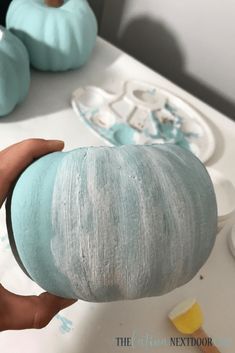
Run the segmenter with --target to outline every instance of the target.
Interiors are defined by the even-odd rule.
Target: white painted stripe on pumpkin
[[[207,211],[214,196],[207,174],[200,162],[188,152],[170,147],[157,148],[150,146],[124,146],[118,149],[105,147],[84,149],[71,152],[63,159],[59,168],[54,187],[52,210],[52,222],[54,234],[51,247],[56,267],[68,277],[75,292],[79,298],[92,301],[104,301],[122,299],[129,299],[163,294],[189,281],[206,259],[213,245],[216,219],[213,202],[211,210]]]

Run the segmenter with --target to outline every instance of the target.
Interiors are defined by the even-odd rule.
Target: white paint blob
[[[2,41],[4,37],[4,32],[0,27],[0,41]]]

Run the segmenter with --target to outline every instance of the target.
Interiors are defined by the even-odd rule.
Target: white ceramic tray
[[[215,147],[215,140],[212,131],[201,114],[189,104],[169,91],[150,84],[138,81],[129,81],[123,84],[122,92],[117,94],[108,92],[98,87],[90,86],[78,88],[73,94],[72,99],[72,105],[75,111],[84,122],[97,134],[112,145],[137,144],[174,143],[190,150],[201,159],[202,162],[206,162],[213,154]]]

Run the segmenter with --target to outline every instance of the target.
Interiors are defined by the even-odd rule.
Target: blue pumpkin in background
[[[7,203],[7,221],[11,245],[15,256],[22,269],[37,283],[46,290],[59,296],[95,302],[101,302],[157,296],[167,293],[191,280],[209,257],[216,238],[217,226],[217,207],[213,185],[203,164],[190,152],[176,145],[159,145],[80,148],[70,152],[61,152],[50,154],[36,161],[21,174]]]
[[[0,117],[8,114],[14,109],[16,105],[24,100],[28,93],[29,88],[30,84],[30,67],[28,54],[26,49],[22,42],[13,34],[9,31],[4,28],[5,27],[0,26]]]
[[[86,0],[13,0],[9,7],[6,20],[7,28],[11,29],[23,42],[27,48],[29,53],[31,64],[34,68],[45,71],[65,71],[71,69],[76,69],[84,65],[89,58],[91,54],[96,41],[97,31],[97,22],[94,14]]]

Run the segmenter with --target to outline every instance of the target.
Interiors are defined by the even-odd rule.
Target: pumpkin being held
[[[8,229],[11,234],[11,244],[17,260],[26,273],[44,289],[59,296],[96,302],[100,302],[156,296],[167,293],[191,280],[208,258],[215,242],[217,226],[217,207],[212,183],[206,169],[198,159],[186,150],[174,145],[157,145],[155,146],[134,146],[81,148],[67,153],[58,152],[43,157],[26,169],[16,184],[11,198],[8,202]]]
[[[6,21],[8,27],[23,41],[29,52],[31,62],[32,66],[40,70],[49,71],[65,71],[71,69],[76,69],[84,65],[89,58],[96,41],[97,31],[97,24],[95,16],[86,0],[13,0],[8,9]]]

